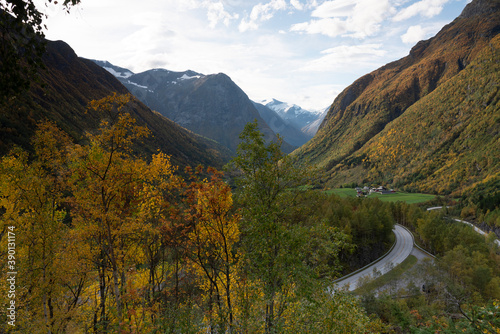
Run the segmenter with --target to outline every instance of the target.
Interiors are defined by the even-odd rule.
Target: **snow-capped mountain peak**
[[[102,67],[105,69],[116,77],[125,78],[127,78],[133,75],[133,73],[129,71],[127,71],[119,72],[114,69],[110,67]]]
[[[134,73],[128,69],[113,65],[107,61],[95,60],[91,60],[94,62],[98,65],[102,67],[116,77],[126,79],[133,75],[134,75]]]
[[[182,80],[186,80],[197,79],[201,77],[201,75],[196,75],[190,76],[185,73],[179,78],[177,79]]]
[[[284,102],[277,100],[273,98],[273,99],[264,100],[260,103],[275,111],[280,117],[289,122],[293,124],[296,128],[301,129],[310,125],[315,122],[317,122],[319,118],[321,118],[320,123],[324,116],[323,110],[317,111],[310,111],[303,108],[297,105]]]
[[[313,114],[309,111],[304,109],[297,105],[284,102],[274,99],[273,99],[266,103],[262,103],[267,107],[277,112],[281,116],[285,119],[297,117],[301,115],[308,115]]]

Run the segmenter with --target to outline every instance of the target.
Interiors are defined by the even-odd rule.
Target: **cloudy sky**
[[[46,37],[52,40],[64,40],[82,57],[109,61],[116,65],[127,68],[136,73],[154,68],[163,68],[175,71],[192,70],[203,74],[226,73],[255,101],[274,98],[310,109],[326,108],[341,91],[359,77],[389,62],[404,57],[419,40],[428,39],[459,15],[469,0],[140,0],[83,0],[67,14],[57,5],[44,6],[46,1],[38,0],[39,8],[48,15]]]

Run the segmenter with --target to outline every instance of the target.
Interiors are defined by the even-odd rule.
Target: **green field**
[[[397,192],[392,194],[388,194],[380,195],[382,194],[373,193],[367,196],[367,198],[377,198],[385,202],[392,202],[403,201],[409,204],[426,202],[435,198],[435,195],[416,193],[411,193]],[[327,193],[333,193],[341,197],[356,197],[356,190],[353,188],[339,188],[335,189],[327,190]]]

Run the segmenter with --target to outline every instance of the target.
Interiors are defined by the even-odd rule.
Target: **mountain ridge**
[[[134,96],[150,107],[171,120],[193,132],[216,141],[235,153],[239,142],[239,135],[247,123],[256,120],[267,141],[277,140],[276,135],[269,125],[263,120],[253,103],[242,89],[233,82],[230,77],[223,73],[205,75],[194,71],[177,72],[164,69],[152,69],[140,73],[136,73],[126,78],[118,78]],[[285,141],[282,146],[283,152],[290,153],[297,147]],[[91,60],[100,65],[103,61]]]
[[[295,104],[290,104],[273,98],[270,100],[264,100],[260,103],[271,109],[275,111],[284,120],[289,122],[298,129],[302,131],[306,127],[307,127],[312,123],[316,121],[321,117],[323,113],[321,110],[315,111],[307,110]]]
[[[110,73],[90,60],[78,57],[72,48],[63,41],[49,41],[43,59],[46,69],[40,72],[40,83],[33,83],[30,91],[0,106],[0,153],[4,154],[15,145],[30,150],[30,139],[36,129],[37,123],[45,119],[53,121],[78,142],[84,140],[85,132],[94,131],[98,128],[101,118],[99,114],[87,109],[87,104],[92,100],[97,100],[114,93],[127,94],[128,90]],[[147,126],[152,132],[153,136],[149,136],[139,148],[143,153],[150,154],[155,153],[159,149],[171,156],[174,164],[182,166],[202,164],[220,167],[229,159],[229,154],[225,149],[213,142],[182,128],[166,118],[152,111],[141,102],[137,100],[128,105],[128,112],[137,120],[138,124]]]
[[[316,136],[305,145],[295,152],[300,158],[316,164],[326,172],[329,185],[339,185],[350,182],[385,182],[398,185],[413,184],[413,190],[431,190],[439,193],[454,192],[460,193],[468,183],[463,179],[454,185],[449,184],[447,189],[436,189],[436,187],[427,187],[421,182],[417,184],[408,179],[404,183],[401,178],[395,181],[396,171],[391,170],[391,175],[374,175],[369,168],[361,150],[371,140],[380,143],[382,131],[424,97],[429,96],[443,84],[454,78],[471,64],[483,50],[487,49],[500,30],[499,0],[475,0],[464,9],[463,14],[444,27],[431,39],[417,43],[407,56],[387,64],[378,69],[359,78],[336,97]],[[498,77],[498,73],[492,72],[491,76]],[[446,91],[453,99],[453,93]]]

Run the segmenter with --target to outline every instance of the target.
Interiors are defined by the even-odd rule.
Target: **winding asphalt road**
[[[382,258],[355,272],[345,277],[339,279],[334,282],[336,288],[341,289],[346,289],[349,291],[353,291],[358,287],[358,283],[360,279],[371,274],[371,277],[376,270],[382,274],[386,273],[402,262],[409,256],[412,251],[414,242],[412,234],[406,229],[397,223],[393,230],[396,238],[396,242],[391,251]]]
[[[365,277],[372,276],[376,271],[382,275],[386,273],[405,260],[411,253],[419,258],[424,257],[429,257],[429,255],[421,251],[416,246],[414,249],[414,242],[412,234],[405,228],[398,224],[396,224],[393,230],[396,238],[396,242],[392,249],[383,257],[351,274],[343,277],[334,281],[335,288],[340,289],[345,289],[349,291],[354,291],[358,286],[361,279]],[[458,219],[454,220],[470,225],[479,233],[485,235],[486,233],[476,227],[472,224]],[[433,207],[426,210],[433,210],[440,209],[443,207]],[[495,241],[500,247],[500,240],[496,239]]]
[[[468,225],[472,227],[476,232],[485,236],[489,233],[485,232],[474,225],[472,223],[458,219],[453,218],[455,221],[463,223]],[[441,206],[437,207],[432,207],[427,209],[427,211],[435,210],[444,208]],[[494,241],[499,247],[500,245],[500,241],[499,239],[495,239]]]

